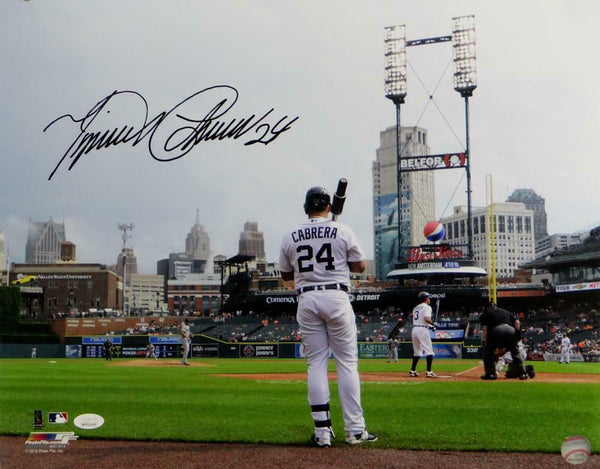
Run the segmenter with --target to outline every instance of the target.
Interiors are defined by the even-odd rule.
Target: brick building
[[[84,264],[68,263],[46,264],[18,264],[12,263],[10,270],[10,282],[29,276],[35,277],[24,286],[38,286],[42,293],[33,301],[27,301],[25,288],[21,291],[30,313],[39,316],[53,317],[59,314],[74,315],[92,310],[121,310],[123,287],[121,277],[114,271],[101,264]]]
[[[182,279],[168,279],[167,296],[168,309],[178,314],[201,315],[206,315],[212,313],[218,313],[220,307],[221,295],[221,279],[218,275],[190,274]]]

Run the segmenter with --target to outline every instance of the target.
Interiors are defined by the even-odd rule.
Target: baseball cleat
[[[409,375],[411,377],[418,377],[419,375],[416,371],[410,370]]]
[[[431,378],[436,378],[439,376],[432,371],[427,371],[426,373],[426,377]]]
[[[481,375],[481,379],[484,380],[495,380],[497,379],[497,375],[493,375],[483,374],[485,375]]]
[[[359,444],[377,441],[378,437],[376,435],[372,434],[365,430],[361,433],[355,434],[347,434],[346,442],[350,444]]]
[[[313,434],[311,437],[311,442],[312,440],[313,444],[320,448],[322,448],[331,447],[331,442],[330,438],[326,437],[320,437],[322,438],[317,437]]]
[[[524,368],[526,368],[526,372],[530,379],[532,379],[535,377],[535,373],[533,365],[528,365]]]

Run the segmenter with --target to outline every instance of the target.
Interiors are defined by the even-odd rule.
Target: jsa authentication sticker
[[[100,427],[104,424],[104,420],[102,416],[96,414],[88,413],[79,415],[73,420],[73,424],[78,428],[88,430],[92,429],[96,429]]]

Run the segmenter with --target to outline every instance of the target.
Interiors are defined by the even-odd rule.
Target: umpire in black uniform
[[[482,327],[482,331],[484,344],[483,351],[483,358],[485,374],[481,376],[481,379],[488,380],[493,380],[497,379],[494,353],[495,349],[500,349],[505,348],[511,353],[514,365],[518,371],[518,379],[523,380],[527,378],[518,346],[518,342],[520,338],[520,320],[506,310],[499,308],[491,302],[480,316],[479,320]]]

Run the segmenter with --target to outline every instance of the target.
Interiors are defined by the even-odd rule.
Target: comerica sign
[[[266,298],[266,304],[281,303],[290,303],[295,304],[297,299],[293,296],[288,296],[274,297],[270,296]]]

